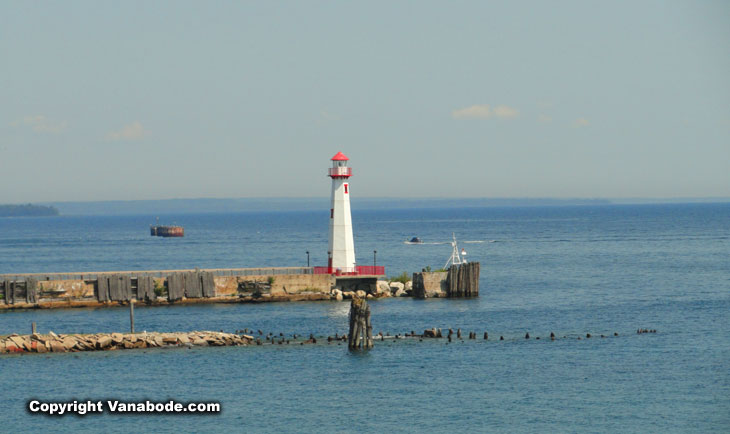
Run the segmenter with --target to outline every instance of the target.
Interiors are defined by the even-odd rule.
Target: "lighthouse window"
[[[348,194],[348,184],[344,184],[344,188],[345,194]]]
[[[334,210],[335,209],[331,208],[331,218],[335,217],[334,216]]]

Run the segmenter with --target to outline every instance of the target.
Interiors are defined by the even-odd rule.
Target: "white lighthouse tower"
[[[331,160],[333,164],[328,173],[332,180],[332,191],[329,230],[329,251],[328,266],[331,272],[355,272],[356,265],[349,195],[349,179],[352,173],[352,169],[346,165],[349,158],[339,151]]]

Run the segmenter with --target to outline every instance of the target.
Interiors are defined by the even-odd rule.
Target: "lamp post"
[[[307,267],[310,267],[310,253],[307,249],[306,253],[307,257]]]
[[[375,268],[376,264],[376,258],[377,250],[374,250],[373,253],[373,265]]]

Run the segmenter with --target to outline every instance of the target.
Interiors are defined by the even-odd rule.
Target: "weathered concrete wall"
[[[81,280],[57,280],[53,281],[39,281],[39,289],[42,298],[44,295],[62,298],[75,298],[94,297],[94,282],[89,282]]]
[[[363,291],[367,294],[377,294],[377,277],[341,277],[336,279],[335,286],[343,292],[350,292]]]
[[[238,295],[242,293],[252,293],[256,291],[252,288],[257,286],[263,289],[261,292],[270,294],[273,296],[280,296],[290,294],[298,294],[307,292],[324,293],[328,294],[335,283],[335,279],[333,276],[324,274],[294,274],[290,275],[258,275],[236,276],[215,276],[216,290],[216,296],[229,296]]]
[[[446,297],[448,288],[447,284],[448,272],[424,272],[413,273],[413,296],[416,298],[427,298]]]
[[[189,298],[215,301],[236,300],[247,298],[274,300],[327,299],[330,295],[330,290],[335,284],[335,276],[323,274],[254,274],[223,276],[214,276],[205,270],[197,271],[171,271],[166,277],[156,277],[133,274],[135,272],[97,273],[97,279],[82,280],[76,279],[42,280],[32,284],[35,289],[26,297],[25,282],[14,283],[8,280],[9,291],[6,303],[0,303],[0,308],[87,306],[103,305],[109,302],[125,302],[132,299],[148,302],[165,303],[169,301],[182,301]],[[123,279],[130,284],[124,287],[124,297],[119,296],[116,286],[110,287],[110,282],[116,279]],[[5,295],[5,281],[0,280],[0,294]],[[191,284],[192,280],[201,278],[200,285]],[[168,291],[171,282],[173,293],[170,299]],[[12,297],[13,292],[20,295],[21,291],[23,296]],[[161,293],[158,298],[156,291]]]

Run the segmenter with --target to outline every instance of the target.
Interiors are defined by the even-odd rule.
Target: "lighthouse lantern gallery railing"
[[[340,177],[338,176],[348,177],[352,176],[352,168],[348,167],[334,167],[328,169],[328,176],[333,177]]]
[[[364,275],[385,275],[385,266],[366,266],[344,267],[329,267],[317,266],[313,268],[313,274],[331,274],[339,276],[342,275],[346,276],[349,275],[357,276]]]

